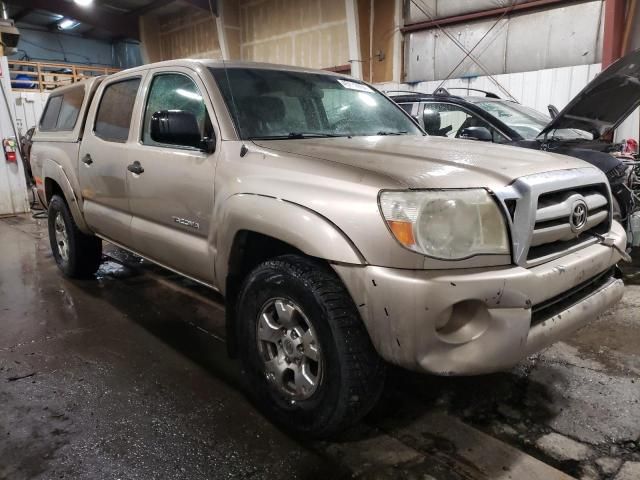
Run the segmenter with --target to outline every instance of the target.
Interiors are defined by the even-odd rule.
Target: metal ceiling
[[[209,0],[94,0],[92,5],[88,7],[81,7],[72,0],[5,0],[10,18],[14,20],[18,26],[31,27],[55,31],[59,22],[64,18],[72,19],[80,22],[78,26],[70,30],[65,30],[64,33],[106,40],[130,39],[139,40],[138,19],[141,15],[149,13],[168,14],[179,10],[188,4],[196,6],[205,10],[209,10]],[[212,0],[211,4],[217,14],[217,0]]]

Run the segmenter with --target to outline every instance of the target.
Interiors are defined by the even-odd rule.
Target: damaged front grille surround
[[[598,237],[607,233],[611,226],[611,192],[605,176],[599,170],[591,168],[581,168],[546,172],[519,178],[506,188],[494,192],[497,198],[502,202],[506,219],[510,225],[513,258],[515,263],[526,268],[544,263],[599,241]]]

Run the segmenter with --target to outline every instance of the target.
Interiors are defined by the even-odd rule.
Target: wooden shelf
[[[9,68],[9,73],[11,78],[12,90],[24,92],[42,91],[49,91],[59,86],[66,85],[87,79],[92,77],[111,74],[119,71],[119,69],[109,67],[53,62],[35,62],[19,60],[8,60]],[[25,88],[25,83],[31,83],[33,87]],[[30,78],[16,78],[20,75]]]

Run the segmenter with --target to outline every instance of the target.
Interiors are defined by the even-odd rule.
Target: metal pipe
[[[8,14],[7,7],[4,1],[1,3],[2,13],[2,17],[4,20],[8,20],[9,19]]]
[[[402,33],[407,33],[429,29],[434,27],[467,22],[474,20],[499,16],[506,12],[514,13],[539,8],[561,3],[566,5],[569,1],[565,0],[532,0],[518,4],[477,12],[436,19],[432,19],[407,25],[401,29]],[[575,1],[587,1],[585,0],[572,0]]]

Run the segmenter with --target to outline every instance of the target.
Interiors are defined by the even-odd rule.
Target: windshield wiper
[[[288,134],[288,138],[296,139],[311,138],[336,137],[343,136],[341,135],[329,133],[315,132],[291,132]]]
[[[316,138],[339,137],[343,137],[348,135],[341,135],[329,133],[309,132],[292,132],[288,134],[276,135],[256,136],[252,136],[247,139],[252,140],[271,140],[294,139]]]
[[[393,135],[404,135],[408,133],[407,131],[378,131],[376,135],[382,136]]]

